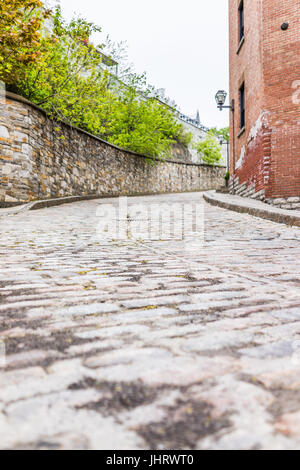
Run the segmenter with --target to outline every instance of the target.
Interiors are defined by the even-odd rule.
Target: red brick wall
[[[234,117],[231,113],[231,122],[230,127],[231,139],[235,141],[235,145],[231,149],[231,175],[235,165],[241,160],[241,156],[244,155],[242,167],[239,164],[235,174],[239,179],[240,183],[255,184],[257,191],[263,188],[264,184],[263,173],[264,162],[263,141],[263,130],[259,128],[254,137],[250,137],[250,131],[260,118],[263,108],[263,71],[262,48],[262,13],[261,0],[250,1],[244,0],[245,20],[245,41],[237,54],[239,44],[238,23],[238,11],[240,0],[230,0],[230,77],[230,95],[235,101],[235,110]],[[246,124],[246,131],[238,137],[240,132],[239,97],[239,89],[244,80],[245,84]],[[233,150],[235,154],[234,159]]]
[[[238,8],[241,0],[229,0],[230,48],[230,93],[235,102],[235,113],[231,117],[230,129],[232,142],[231,149],[231,175],[234,171],[240,182],[255,186],[256,192],[265,189],[268,198],[295,196],[300,196],[300,92],[296,102],[297,82],[300,90],[300,2],[296,0],[287,0],[279,2],[275,0],[244,0],[245,20],[245,41],[238,53]],[[245,81],[246,120],[245,132],[238,137],[240,131],[239,102],[239,87]],[[282,31],[281,26],[283,22],[289,22],[289,30]]]
[[[300,99],[297,104],[295,92],[296,81],[300,80],[300,2],[296,0],[286,0],[279,2],[272,0],[264,0],[264,80],[265,106],[270,112],[270,126],[272,130],[271,165],[270,181],[267,196],[272,197],[279,197],[300,196]],[[283,22],[289,22],[289,29],[285,31],[280,30]]]

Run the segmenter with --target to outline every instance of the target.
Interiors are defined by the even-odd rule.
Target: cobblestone
[[[121,240],[99,238],[97,210],[102,203],[119,204],[117,199],[95,200],[39,210],[0,216],[1,239],[0,244],[0,351],[5,351],[5,361],[0,360],[0,445],[2,449],[298,449],[300,445],[300,229],[211,206],[204,202],[201,193],[128,198],[130,204],[198,203],[204,206],[204,238],[186,230],[186,240],[151,240],[144,238]]]

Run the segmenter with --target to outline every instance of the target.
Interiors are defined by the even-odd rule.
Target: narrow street
[[[200,204],[204,206],[204,237],[187,233],[187,240],[112,239],[99,237],[99,208],[106,203],[118,206],[118,199],[87,201],[0,217],[1,236],[0,249],[0,351],[0,447],[4,449],[296,449],[300,441],[300,229],[213,207],[203,201],[201,192],[133,198],[128,198],[128,204]]]

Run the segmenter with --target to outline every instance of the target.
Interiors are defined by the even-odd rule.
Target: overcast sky
[[[217,110],[214,98],[217,89],[228,89],[228,17],[226,0],[121,0],[60,0],[64,16],[69,19],[74,12],[101,26],[105,37],[108,33],[114,41],[128,41],[129,58],[138,73],[147,72],[148,82],[158,88],[165,88],[167,95],[174,99],[184,113],[194,117],[198,108],[203,125],[223,127],[228,123],[228,110],[221,112]]]

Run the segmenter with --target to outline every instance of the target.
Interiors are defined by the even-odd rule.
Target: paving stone
[[[75,306],[60,310],[55,311],[55,316],[60,316],[90,315],[106,313],[111,313],[116,312],[120,309],[117,305],[106,303],[100,303],[102,304],[97,304],[81,305]]]
[[[1,386],[0,389],[5,389],[3,388],[14,386],[18,386],[22,387],[26,382],[29,383],[35,380],[43,380],[46,376],[46,372],[40,367],[34,367],[18,370],[8,372],[0,371],[0,382]]]
[[[295,349],[293,347],[293,342],[276,342],[278,343],[273,343],[266,345],[253,348],[240,349],[239,352],[243,355],[256,358],[263,359],[269,357],[281,358],[282,357],[290,356],[295,353]],[[300,350],[300,344],[299,347]]]
[[[114,349],[120,347],[124,343],[120,340],[112,339],[107,339],[109,340],[104,340],[91,342],[79,345],[72,346],[66,350],[67,354],[70,355],[79,355],[83,356],[83,355],[91,353],[99,349],[99,350]]]
[[[280,417],[275,424],[275,430],[287,436],[291,436],[296,437],[300,440],[300,411],[297,411],[299,412],[287,414]]]
[[[155,306],[164,305],[168,305],[180,303],[184,302],[188,300],[188,296],[177,295],[179,296],[170,296],[154,298],[139,299],[127,301],[122,302],[122,305],[127,308],[138,308]]]
[[[87,410],[75,410],[67,406],[60,406],[58,403],[50,408],[45,404],[34,406],[25,403],[23,407],[23,412],[9,416],[5,419],[5,426],[1,428],[0,432],[1,444],[2,448],[7,449],[13,448],[15,445],[22,446],[24,444],[43,441],[44,436],[68,436],[72,433],[85,439],[88,434],[89,440],[88,448],[91,450],[103,450],[107,449],[116,450],[123,450],[130,449],[134,450],[142,448],[143,442],[134,432],[127,429],[119,424],[111,418],[104,418],[100,414]],[[27,426],[30,421],[31,427]]]
[[[71,433],[65,433],[47,436],[46,434],[39,440],[35,442],[25,442],[21,444],[16,445],[13,450],[25,450],[29,451],[36,450],[40,451],[45,450],[45,451],[54,450],[69,451],[67,450],[72,449],[78,451],[89,450],[90,447],[88,439],[83,435],[70,432]]]
[[[121,321],[123,323],[132,323],[136,322],[136,323],[145,321],[149,320],[152,321],[156,321],[160,317],[169,316],[173,316],[177,314],[177,310],[170,308],[162,307],[160,308],[156,308],[148,310],[126,311],[118,315],[114,315],[114,321],[117,322]]]
[[[221,349],[228,347],[237,347],[242,344],[251,342],[254,338],[253,333],[245,331],[239,331],[233,332],[227,331],[213,332],[209,334],[203,334],[192,338],[187,340],[184,345],[184,351],[204,351],[209,350],[211,351]]]
[[[84,364],[86,367],[95,368],[99,367],[135,363],[143,363],[148,365],[149,360],[153,361],[161,359],[171,358],[172,354],[167,351],[163,349],[154,348],[132,349],[128,349],[130,350],[124,348],[110,353],[101,354],[90,358],[85,361]]]
[[[272,389],[297,390],[299,390],[300,386],[300,379],[299,375],[300,363],[299,356],[296,363],[291,359],[285,364],[286,368],[283,367],[281,370],[268,371],[257,373],[255,377],[255,380],[262,384],[267,388]]]
[[[6,367],[20,367],[30,365],[33,363],[41,362],[47,359],[60,356],[59,352],[46,350],[47,351],[39,350],[31,350],[33,351],[23,352],[18,354],[6,355]]]
[[[225,374],[237,373],[240,369],[239,363],[231,358],[224,356],[222,358],[214,359],[206,357],[202,357],[192,362],[188,357],[172,359],[172,365],[162,364],[162,367],[156,370],[149,370],[145,371],[139,376],[141,380],[150,385],[155,386],[159,386],[163,384],[181,386],[183,383],[185,386],[203,381]]]
[[[86,331],[75,334],[78,338],[87,339],[102,338],[100,337],[106,338],[108,337],[113,338],[116,336],[122,336],[127,334],[136,335],[144,332],[148,330],[148,326],[138,325],[129,325],[125,326],[120,326],[105,328],[100,328],[97,330]]]
[[[272,311],[271,314],[273,316],[282,320],[299,320],[300,318],[300,307],[294,307],[296,308],[285,309]]]

